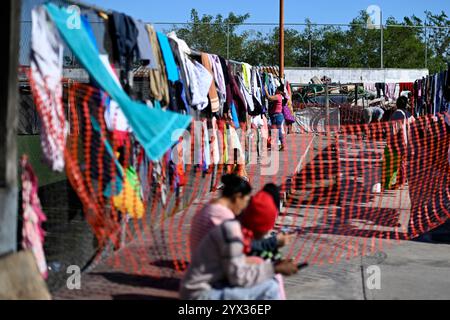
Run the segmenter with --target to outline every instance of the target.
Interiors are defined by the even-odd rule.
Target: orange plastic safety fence
[[[335,263],[343,259],[372,253],[386,245],[420,236],[445,222],[450,216],[449,164],[448,155],[450,135],[443,115],[422,117],[413,122],[382,122],[369,125],[341,125],[337,128],[328,128],[329,134],[318,135],[304,134],[286,134],[285,150],[278,153],[277,142],[278,130],[271,130],[271,150],[267,149],[269,138],[257,130],[238,130],[242,150],[228,143],[229,133],[223,120],[217,123],[217,135],[222,156],[228,151],[228,162],[206,166],[205,148],[206,134],[201,127],[205,120],[211,130],[211,121],[204,119],[193,123],[183,139],[158,162],[148,161],[141,147],[128,134],[123,140],[108,130],[105,120],[106,95],[89,85],[74,83],[67,88],[68,96],[66,103],[70,117],[70,131],[65,155],[67,176],[82,202],[87,220],[102,247],[109,243],[121,249],[120,254],[113,255],[109,261],[116,267],[134,271],[152,270],[161,276],[162,265],[169,263],[177,273],[185,270],[190,259],[189,244],[189,228],[192,217],[208,201],[214,197],[222,174],[234,171],[247,176],[256,192],[266,183],[274,182],[282,186],[284,203],[276,226],[277,230],[287,229],[296,234],[295,240],[286,251],[286,255],[298,261],[307,261],[314,264]],[[352,110],[350,106],[344,106],[341,110],[348,122],[358,123],[361,110]],[[182,158],[189,153],[191,159],[178,166],[174,161],[174,153]],[[240,162],[244,155],[239,153],[247,154],[247,163]]]

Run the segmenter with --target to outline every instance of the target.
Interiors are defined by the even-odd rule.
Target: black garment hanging
[[[109,15],[111,40],[113,41],[113,57],[115,62],[119,63],[121,69],[120,79],[125,90],[129,95],[131,92],[131,88],[128,77],[133,61],[139,57],[138,42],[138,30],[132,18],[124,14],[116,12]]]
[[[377,98],[381,98],[381,92],[383,93],[383,97],[385,97],[386,96],[385,91],[385,83],[375,83],[375,85],[377,92]]]
[[[446,71],[446,75],[444,83],[444,97],[447,102],[450,102],[450,62],[448,65],[448,70]]]
[[[227,114],[230,110],[230,106],[233,100],[232,95],[231,85],[230,78],[226,61],[223,57],[219,56],[219,58],[221,65],[224,77],[224,80],[226,88],[226,100],[223,109],[223,114]]]

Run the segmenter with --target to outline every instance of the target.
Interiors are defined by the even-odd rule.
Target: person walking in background
[[[222,180],[223,186],[221,197],[212,201],[202,208],[199,212],[195,214],[191,222],[190,237],[190,247],[192,255],[195,252],[201,240],[210,230],[228,220],[235,219],[247,206],[249,202],[252,189],[249,183],[242,178],[234,174],[223,175]]]
[[[288,134],[292,134],[293,132],[292,127],[293,125],[296,121],[293,108],[292,100],[292,96],[290,84],[287,82],[285,87],[283,103],[283,116],[284,116],[287,129],[286,132]]]
[[[409,133],[409,125],[415,120],[411,113],[408,110],[408,100],[404,95],[398,98],[396,103],[397,109],[392,115],[390,119],[392,122],[392,131],[389,136],[388,142],[384,151],[383,182],[383,186],[385,190],[392,190],[401,188],[406,182],[406,155]]]
[[[284,150],[285,146],[285,141],[283,131],[283,126],[285,119],[284,120],[283,110],[284,86],[282,85],[277,88],[274,96],[270,96],[266,87],[265,88],[265,93],[271,103],[271,107],[269,108],[269,112],[271,123],[271,129],[278,129],[279,135],[277,140],[272,137],[271,141],[271,145],[278,145],[278,140],[279,139],[281,145],[280,145],[279,149],[280,151]]]

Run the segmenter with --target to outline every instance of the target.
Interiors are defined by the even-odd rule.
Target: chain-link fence
[[[324,67],[347,68],[429,68],[432,73],[444,68],[450,52],[450,20],[442,21],[443,26],[433,25],[401,25],[390,19],[383,27],[374,28],[366,23],[341,24],[291,23],[285,24],[285,67]],[[253,65],[278,65],[278,48],[279,31],[277,23],[242,23],[236,24],[224,22],[218,23],[194,23],[150,22],[159,31],[175,31],[193,48],[218,54],[229,59],[248,62]],[[31,36],[31,18],[29,14],[33,5],[45,2],[40,0],[28,0],[22,18],[20,64],[24,66],[29,65],[29,48]],[[96,36],[101,38],[105,27],[102,19],[88,9],[81,7],[81,12],[87,15]],[[66,50],[64,62],[67,67],[77,67],[77,63],[70,51]],[[65,2],[58,0],[58,4]]]
[[[430,67],[439,68],[440,63],[446,58],[450,49],[443,44],[438,52],[434,47],[442,37],[448,36],[449,28],[436,29],[417,26],[411,27],[389,25],[382,29],[372,29],[363,24],[345,25],[324,25],[306,23],[302,24],[285,24],[286,66],[291,67],[363,67],[368,68],[391,67],[414,68]],[[39,121],[35,113],[28,84],[24,80],[21,84],[21,121],[24,119],[19,138],[19,152],[28,154],[40,182],[39,194],[44,210],[48,217],[45,227],[47,234],[45,249],[50,269],[49,287],[52,291],[64,284],[67,267],[74,263],[82,268],[87,266],[97,250],[97,246],[92,233],[83,215],[82,206],[64,174],[58,175],[51,172],[41,160],[42,156],[39,139]],[[254,65],[278,65],[278,24],[226,23],[174,23],[152,22],[156,29],[165,32],[176,31],[178,35],[194,48],[221,55],[229,59],[247,62]],[[24,0],[22,9],[20,51],[20,65],[24,67],[29,66],[31,35],[31,11],[34,6],[48,2],[44,0]],[[105,27],[104,22],[91,10],[81,6],[82,13],[87,15],[96,37],[102,39]],[[65,68],[81,68],[73,55],[66,47],[64,61]],[[71,1],[55,0],[54,3],[70,5]],[[437,37],[430,40],[431,35]]]

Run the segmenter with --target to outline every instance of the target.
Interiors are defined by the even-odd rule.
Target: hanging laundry
[[[259,105],[262,106],[262,90],[261,79],[259,73],[258,73],[256,68],[252,68],[251,73],[252,94],[256,100]]]
[[[81,21],[88,34],[91,41],[97,52],[99,52],[99,47],[93,30],[87,16],[85,15],[81,15]]]
[[[450,63],[448,63],[448,68],[446,72],[446,75],[444,83],[443,82],[444,90],[443,88],[444,93],[444,97],[449,104],[450,102]]]
[[[187,103],[192,106],[192,101],[191,92],[189,89],[191,84],[189,75],[188,71],[187,60],[190,58],[187,56],[191,54],[191,50],[184,40],[178,38],[175,32],[173,31],[167,35],[169,39],[171,47],[178,65],[179,65],[180,69],[180,74],[184,84],[186,88],[186,93]]]
[[[221,113],[223,113],[223,107],[226,102],[226,94],[227,96],[226,88],[225,79],[222,66],[220,60],[220,59],[217,55],[209,54],[209,57],[212,68],[218,94],[219,98]]]
[[[233,122],[236,129],[240,128],[240,125],[239,120],[234,102],[232,102],[231,107],[231,113]]]
[[[138,46],[139,56],[141,60],[146,61],[146,67],[153,69],[158,69],[157,61],[154,54],[151,44],[149,40],[149,34],[145,24],[141,21],[133,20],[138,32],[137,42]]]
[[[168,110],[180,112],[185,113],[189,113],[190,109],[189,111],[186,95],[186,88],[185,84],[182,79],[180,79],[179,69],[176,63],[174,55],[168,37],[162,33],[158,32],[157,35],[163,55],[168,76],[169,86],[169,93],[170,101],[168,106]]]
[[[219,98],[218,95],[215,83],[216,82],[212,81],[209,92],[209,96],[211,107],[211,111],[214,113],[219,112],[220,108]],[[211,75],[213,75],[212,66],[211,66],[208,54],[202,52],[201,56],[201,60],[203,65],[208,71]]]
[[[230,98],[229,105],[231,108],[231,103],[234,102],[239,119],[240,122],[245,122],[247,117],[247,105],[239,86],[237,78],[232,74],[232,68],[229,64],[228,69],[228,70],[230,85],[230,89],[231,93],[229,96]]]
[[[158,69],[151,69],[149,72],[150,92],[154,99],[158,100],[165,106],[169,104],[170,100],[168,82],[166,70],[164,66],[164,61],[161,53],[161,49],[158,41],[156,33],[154,29],[151,25],[146,25],[149,36],[149,38],[158,67]]]
[[[184,152],[185,148],[184,147],[183,140],[181,137],[180,141],[175,147],[177,154],[178,162],[176,165],[176,172],[178,179],[178,187],[182,187],[186,185],[187,181],[186,173],[185,171]]]
[[[226,90],[225,89],[226,95],[226,99],[225,103],[223,107],[223,114],[228,114],[230,106],[233,99],[233,97],[231,89],[231,81],[229,75],[229,70],[226,61],[223,57],[219,56],[220,63],[222,68],[222,72],[224,77],[225,86]]]
[[[131,128],[123,112],[117,102],[107,97],[105,105],[105,111],[104,115],[106,124],[109,131],[116,132],[126,133],[131,132]]]
[[[243,83],[247,91],[251,92],[251,69],[252,69],[251,65],[250,65],[246,63],[242,63],[242,75]]]
[[[111,30],[110,31],[113,42],[113,58],[121,67],[121,71],[120,76],[121,82],[127,93],[131,93],[130,73],[132,64],[139,56],[138,41],[138,30],[132,18],[127,15],[120,13],[114,11],[109,17]]]
[[[153,192],[155,196],[159,195],[162,206],[165,207],[167,202],[167,194],[166,175],[165,168],[164,159],[160,161],[158,161],[153,163],[153,169],[152,173],[153,185]]]
[[[48,270],[43,245],[45,233],[41,226],[47,219],[41,207],[41,204],[38,195],[38,179],[33,170],[26,156],[23,156],[21,161],[22,175],[21,173],[22,187],[22,207],[23,215],[22,238],[22,248],[26,250],[31,250],[34,255],[39,271],[44,278],[47,278],[48,274]]]
[[[117,195],[113,197],[113,202],[116,209],[125,214],[129,214],[133,219],[140,219],[144,216],[145,212],[145,207],[143,203],[141,195],[142,195],[141,186],[138,175],[133,167],[129,167],[126,171],[125,179],[123,188],[121,192]]]
[[[231,126],[229,126],[228,131],[228,145],[232,152],[234,152],[234,150],[237,150],[237,160],[236,158],[237,164],[245,164],[245,153],[238,135],[236,130]],[[234,158],[234,157],[233,153],[229,154]]]
[[[168,80],[174,82],[178,81],[179,79],[179,75],[178,70],[169,42],[168,37],[164,34],[160,32],[156,32],[163,56],[167,73]]]
[[[395,101],[398,97],[400,93],[398,84],[394,83],[386,83],[386,88],[385,86],[386,92],[386,96],[391,100]]]
[[[123,112],[120,108],[116,101],[112,100],[108,97],[105,100],[105,120],[108,130],[116,132],[116,136],[120,136],[126,133],[131,132],[131,128]],[[99,55],[99,57],[113,79],[114,79],[118,86],[122,86],[116,72],[110,62],[108,55],[97,52]],[[84,24],[86,30],[91,30],[87,32],[93,35],[93,31],[87,19]],[[91,38],[92,42],[97,49],[95,42],[95,38]],[[96,83],[94,79],[95,86],[100,88],[100,85]]]
[[[255,106],[253,101],[253,97],[251,93],[247,88],[244,82],[243,78],[237,75],[236,78],[236,80],[239,84],[240,90],[246,102],[247,107],[247,111],[250,113],[253,113]]]
[[[218,165],[220,162],[221,157],[220,154],[219,140],[218,133],[219,133],[217,123],[217,118],[213,116],[212,121],[211,137],[210,141],[212,158],[212,161],[214,165]]]
[[[114,12],[108,17],[111,22],[111,37],[114,42],[114,48],[113,57],[115,61],[121,64],[121,66],[126,66],[127,63],[131,63],[134,58],[139,56],[138,45],[138,30],[135,24],[133,19],[127,15],[118,12]]]
[[[62,172],[65,166],[64,159],[64,153],[66,142],[66,123],[63,103],[62,100],[63,89],[62,85],[63,71],[63,45],[57,30],[44,7],[38,7],[32,11],[32,24],[31,57],[30,63],[31,73],[31,85],[35,102],[41,121],[41,144],[44,157],[54,171]]]
[[[208,129],[206,120],[205,119],[202,123],[203,133],[203,153],[204,151],[203,157],[204,161],[203,162],[203,169],[204,171],[208,171],[211,164],[211,156],[210,141]]]
[[[106,185],[103,195],[107,198],[109,198],[121,192],[123,187],[124,171],[122,167],[114,153],[114,151],[107,138],[102,132],[101,127],[97,120],[94,116],[91,116],[90,121],[95,134],[93,136],[93,142],[97,139],[104,145],[106,151],[103,156],[104,157],[103,161],[105,169],[101,178]],[[96,160],[90,165],[95,168],[98,164]],[[97,154],[93,154],[91,158],[92,160],[97,159]],[[114,168],[108,164],[114,163]],[[98,152],[93,149],[92,151]],[[97,170],[93,172],[100,171]],[[115,174],[113,175],[113,171]]]
[[[227,164],[233,163],[233,159],[234,158],[230,157],[229,135],[227,125],[225,122],[226,121],[221,121],[219,127],[219,131],[220,129],[223,134],[223,158],[224,164],[229,165]]]
[[[68,45],[78,59],[88,72],[97,82],[120,106],[132,128],[135,135],[145,150],[148,157],[153,160],[162,157],[167,150],[176,142],[181,134],[179,129],[184,129],[191,123],[191,117],[163,111],[159,109],[149,109],[146,105],[134,102],[130,98],[117,84],[99,58],[92,45],[87,45],[90,41],[85,28],[75,29],[69,29],[66,23],[69,16],[67,12],[50,3],[45,5],[52,19]]]
[[[186,61],[187,70],[191,85],[190,84],[191,96],[191,106],[198,110],[202,110],[207,107],[209,102],[208,98],[208,94],[210,90],[213,81],[213,77],[209,71],[201,64],[194,60],[192,61],[188,58]]]
[[[117,147],[121,147],[124,143],[124,137],[127,137],[129,132],[131,132],[131,128],[125,116],[116,101],[110,99],[110,98],[106,93],[99,89],[102,99],[105,103],[105,114],[104,112],[105,122],[108,130],[113,132],[113,136]],[[83,25],[87,32],[90,36],[91,42],[104,65],[109,72],[111,76],[116,82],[118,86],[122,86],[116,72],[110,62],[108,54],[100,54],[95,36],[91,25],[87,19],[83,15]],[[99,88],[101,86],[92,78],[91,81],[95,87]]]

